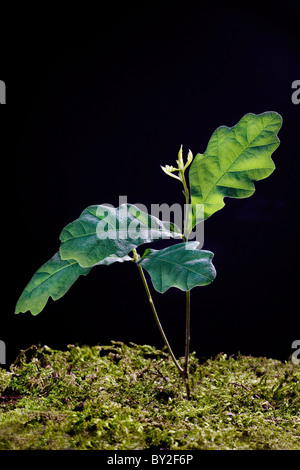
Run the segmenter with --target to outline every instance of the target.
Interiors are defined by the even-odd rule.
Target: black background
[[[283,118],[279,147],[273,155],[277,170],[267,179],[256,183],[256,193],[249,199],[225,199],[226,206],[206,222],[204,248],[213,251],[218,278],[209,286],[192,290],[192,330],[191,347],[201,359],[221,352],[249,354],[288,359],[293,341],[299,338],[298,268],[299,250],[297,226],[299,214],[299,142],[300,107],[291,102],[292,82],[300,78],[299,2],[287,0],[283,2],[194,2],[111,4],[98,10],[87,5],[65,11],[54,5],[8,12],[2,21],[0,77],[7,85],[7,105],[0,108],[2,197],[1,223],[2,243],[2,292],[0,338],[6,343],[8,364],[13,361],[19,350],[38,343],[64,349],[68,343],[105,344],[112,340],[163,345],[146,298],[136,267],[130,263],[95,268],[87,277],[81,277],[63,298],[55,302],[50,300],[42,313],[34,318],[30,313],[14,315],[15,303],[34,272],[58,250],[60,232],[65,225],[78,217],[88,205],[106,203],[118,206],[119,195],[126,195],[130,203],[152,204],[184,202],[179,184],[161,171],[160,164],[174,164],[181,144],[195,153],[203,152],[213,131],[221,125],[233,126],[248,112],[278,111]],[[184,354],[185,297],[183,292],[171,288],[165,295],[153,293],[162,323],[177,356]]]

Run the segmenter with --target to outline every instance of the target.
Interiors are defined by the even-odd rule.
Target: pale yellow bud
[[[182,167],[183,167],[183,163],[182,150],[182,144],[178,153],[178,164],[179,168]]]

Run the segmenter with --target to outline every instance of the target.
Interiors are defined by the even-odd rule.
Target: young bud
[[[162,169],[167,175],[180,180],[180,178],[174,174],[173,175],[172,171],[176,171],[177,169],[174,168],[167,165],[165,167],[161,166]]]
[[[182,144],[178,153],[178,162],[177,160],[179,168],[181,168],[179,167],[183,168],[183,164],[182,149]]]
[[[184,168],[185,169],[190,165],[193,159],[193,155],[191,151],[192,150],[189,150],[187,158],[187,162]]]

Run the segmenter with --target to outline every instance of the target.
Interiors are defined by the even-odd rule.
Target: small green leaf
[[[29,309],[33,315],[38,315],[44,308],[50,296],[55,300],[59,299],[65,294],[80,275],[85,275],[89,273],[90,268],[82,268],[75,260],[61,260],[60,254],[56,253],[52,258],[38,269],[26,287],[19,299],[16,306],[15,313],[25,312]]]
[[[84,210],[78,219],[66,226],[63,230],[60,237],[61,242],[60,253],[62,259],[74,259],[83,267],[89,267],[94,265],[111,256],[121,258],[127,255],[134,248],[142,244],[164,238],[172,238],[181,236],[179,228],[168,222],[163,222],[155,217],[151,216],[140,210],[135,206],[128,204],[123,204],[118,208],[114,208],[109,206],[99,205],[91,206]]]
[[[213,257],[213,253],[209,251],[201,250],[196,249],[200,242],[186,242],[174,245],[161,250],[147,249],[138,262],[150,275],[154,287],[158,292],[163,293],[171,287],[175,287],[184,291],[188,291],[197,286],[204,286],[209,284],[215,279],[216,273],[215,269],[211,261]]]
[[[203,155],[197,154],[190,168],[189,176],[191,195],[191,201],[193,209],[193,227],[202,220],[197,215],[197,205],[204,205],[204,220],[224,206],[224,197],[245,198],[251,196],[255,190],[253,182],[267,177],[276,169],[270,155],[276,150],[279,145],[277,134],[282,124],[282,117],[275,112],[267,112],[259,115],[247,114],[232,128],[221,126],[214,132]]]

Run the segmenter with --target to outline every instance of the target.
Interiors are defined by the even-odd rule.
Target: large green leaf
[[[127,204],[123,204],[118,208],[114,208],[109,206],[99,205],[91,206],[84,210],[78,219],[66,226],[63,230],[60,237],[61,242],[60,253],[62,259],[74,259],[83,267],[89,267],[96,264],[110,256],[123,257],[127,255],[134,248],[142,244],[163,238],[171,238],[180,236],[180,232],[179,228],[168,222],[163,222],[158,219],[143,212],[133,205]]]
[[[209,251],[201,250],[196,249],[200,242],[186,242],[174,245],[161,250],[147,249],[138,262],[150,275],[154,287],[158,292],[163,293],[171,287],[175,287],[184,291],[188,291],[197,286],[204,286],[210,284],[214,279],[216,275],[215,269],[211,261],[213,257],[213,253]]]
[[[28,309],[34,316],[42,311],[50,296],[55,300],[60,298],[65,294],[80,275],[87,275],[90,271],[92,267],[88,268],[83,268],[74,260],[62,260],[58,251],[51,259],[38,269],[24,290],[17,303],[15,313],[26,312]],[[121,258],[114,256],[110,256],[96,264],[108,266],[116,262],[130,261],[133,259],[128,256]]]
[[[82,268],[75,260],[62,260],[59,253],[56,253],[52,258],[38,269],[26,287],[19,299],[16,306],[15,313],[25,312],[29,309],[33,315],[36,315],[43,310],[50,296],[55,300],[56,300],[62,297],[69,289],[79,276],[88,274],[91,268]]]
[[[270,156],[280,144],[277,134],[282,124],[282,117],[275,112],[267,112],[259,115],[247,114],[232,128],[221,126],[214,132],[203,155],[197,154],[190,168],[189,177],[190,182],[191,200],[193,211],[193,226],[202,220],[197,213],[197,204],[202,205],[202,216],[206,219],[224,206],[224,197],[245,198],[251,196],[255,190],[253,181],[264,179],[274,171],[275,165]]]

